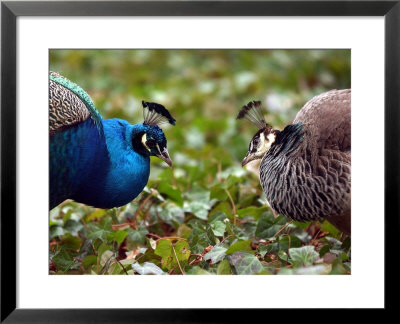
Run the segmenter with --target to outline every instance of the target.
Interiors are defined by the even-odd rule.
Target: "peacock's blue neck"
[[[76,195],[73,199],[80,202],[90,205],[94,205],[101,208],[111,208],[126,204],[135,198],[143,189],[148,181],[150,169],[150,160],[149,156],[143,155],[134,151],[132,145],[132,134],[139,131],[142,125],[131,125],[126,121],[118,119],[110,119],[108,120],[102,120],[104,132],[106,154],[98,152],[90,162],[90,166],[85,170],[93,170],[90,174],[84,175],[85,180]],[[89,145],[86,149],[88,155],[93,155],[92,151],[97,149]]]

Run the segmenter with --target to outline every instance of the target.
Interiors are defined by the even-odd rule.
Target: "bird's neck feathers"
[[[284,130],[280,131],[276,131],[276,136],[275,141],[268,152],[272,156],[276,157],[279,155],[288,155],[295,151],[303,140],[304,127],[301,122],[296,124],[287,125]]]
[[[137,131],[137,125],[131,125],[126,121],[118,119],[101,120],[102,121],[108,154],[107,155],[108,163],[103,163],[99,158],[92,162],[107,166],[106,168],[96,170],[102,175],[94,174],[88,182],[90,187],[86,187],[84,191],[85,201],[78,197],[76,200],[102,208],[110,208],[125,205],[136,197],[143,189],[148,181],[150,170],[150,160],[149,156],[145,156],[138,153],[133,149],[131,137],[133,133]]]
[[[134,139],[142,136],[137,136],[145,133],[145,129],[142,124],[131,125],[127,121],[119,119],[110,119],[106,120],[103,120],[104,133],[107,146],[111,160],[116,158],[120,159],[120,155],[128,156],[140,162],[144,162],[149,161],[149,155],[147,150],[137,150],[141,146],[135,144]]]

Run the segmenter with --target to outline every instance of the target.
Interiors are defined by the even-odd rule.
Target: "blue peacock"
[[[150,156],[157,156],[172,167],[172,163],[167,148],[167,140],[159,125],[166,123],[175,124],[175,120],[164,106],[154,103],[142,101],[144,117],[144,123],[132,125],[121,119],[103,119],[97,110],[88,94],[76,84],[64,77],[54,72],[50,72],[49,79],[49,116],[50,156],[50,210],[66,199],[72,199],[78,202],[100,208],[111,208],[125,205],[138,196],[148,182],[150,171]]]

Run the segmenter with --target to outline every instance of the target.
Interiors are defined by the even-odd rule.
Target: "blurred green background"
[[[123,118],[133,124],[143,122],[141,100],[163,104],[176,120],[176,126],[162,125],[168,141],[168,149],[174,165],[172,169],[159,159],[153,156],[149,183],[143,193],[126,206],[106,211],[68,201],[53,209],[50,214],[50,273],[134,274],[143,270],[141,263],[146,260],[170,273],[180,273],[173,264],[168,266],[154,253],[154,237],[180,237],[185,243],[187,253],[205,253],[207,247],[224,243],[225,249],[240,244],[233,249],[251,264],[257,264],[257,271],[248,273],[223,252],[211,261],[188,262],[189,254],[181,257],[185,260],[182,271],[192,274],[204,274],[301,273],[302,267],[296,268],[295,250],[288,252],[291,248],[311,248],[316,257],[299,265],[308,265],[313,273],[350,273],[350,241],[342,242],[340,232],[327,222],[320,224],[324,236],[313,235],[305,231],[308,223],[293,223],[280,233],[280,228],[288,221],[282,216],[275,219],[265,203],[258,177],[242,168],[241,161],[245,155],[250,141],[257,129],[246,121],[235,121],[241,107],[252,100],[261,100],[267,122],[279,130],[291,122],[304,104],[314,96],[329,90],[350,88],[351,50],[50,50],[50,70],[57,72],[81,86],[92,98],[94,103],[104,118]],[[323,257],[330,251],[337,257],[322,266],[317,256]],[[259,240],[273,238],[267,245]],[[139,257],[129,257],[140,251]]]

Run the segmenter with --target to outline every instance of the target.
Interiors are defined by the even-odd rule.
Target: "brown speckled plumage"
[[[351,199],[351,90],[333,90],[315,97],[304,105],[297,115],[293,123],[277,135],[276,140],[262,159],[260,166],[260,180],[267,199],[272,208],[277,212],[298,221],[318,220],[327,219],[345,233],[350,235]]]
[[[70,90],[54,81],[50,80],[49,87],[49,133],[51,137],[56,132],[57,132],[80,123],[86,120],[90,117],[90,112],[82,100]],[[50,72],[50,75],[60,77],[60,75],[54,72]]]

